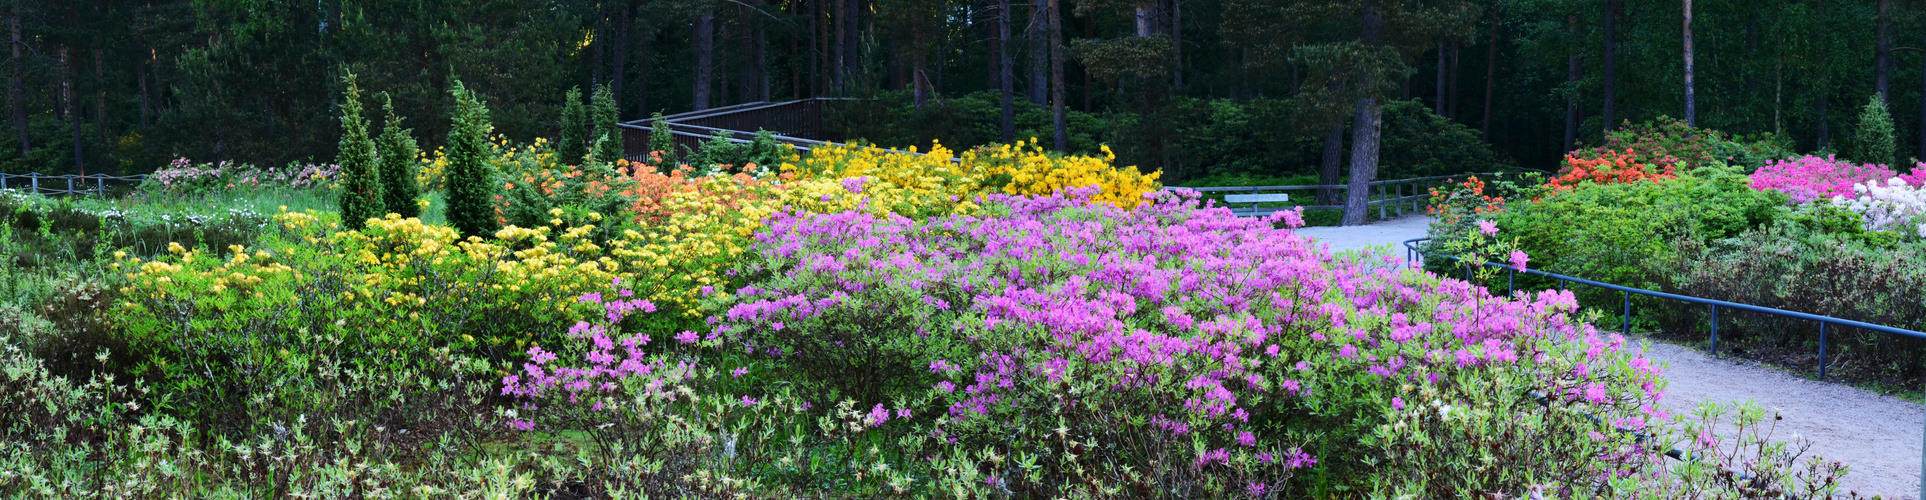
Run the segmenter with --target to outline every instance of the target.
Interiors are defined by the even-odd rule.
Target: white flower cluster
[[[1892,178],[1884,181],[1873,181],[1853,184],[1854,197],[1834,196],[1833,203],[1861,215],[1866,230],[1913,232],[1926,239],[1926,187],[1913,186],[1900,178]]]

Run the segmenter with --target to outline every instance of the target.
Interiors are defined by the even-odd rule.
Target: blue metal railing
[[[1459,179],[1474,177],[1497,179],[1507,175],[1516,175],[1546,172],[1532,169],[1524,169],[1513,172],[1498,172],[1470,173],[1372,181],[1365,186],[1369,199],[1366,203],[1366,210],[1376,206],[1379,220],[1405,215],[1407,205],[1413,213],[1421,212],[1430,199],[1428,188],[1444,185]],[[1327,190],[1336,191],[1340,200],[1348,197],[1349,184],[1329,185],[1230,186],[1197,187],[1165,186],[1163,190],[1189,190],[1203,193],[1247,194],[1315,190]],[[1235,215],[1242,217],[1259,217],[1290,208],[1260,208],[1254,203],[1245,208],[1231,207]],[[1309,205],[1292,202],[1308,210],[1317,209],[1342,210],[1346,205]]]
[[[1826,354],[1828,325],[1841,325],[1918,339],[1926,339],[1926,332],[1922,332],[1858,321],[1773,308],[1641,289],[1535,270],[1520,271],[1508,264],[1484,261],[1478,267],[1501,267],[1507,271],[1508,294],[1515,291],[1515,277],[1519,273],[1556,279],[1561,290],[1566,289],[1572,282],[1623,293],[1622,320],[1622,333],[1630,334],[1631,298],[1633,294],[1708,306],[1710,316],[1710,332],[1708,350],[1711,354],[1717,354],[1718,310],[1724,308],[1768,314],[1813,321],[1819,325],[1819,347],[1818,378],[1824,380],[1827,365]],[[1424,257],[1438,257],[1460,262],[1459,257],[1423,251],[1418,246],[1431,238],[1417,238],[1402,242],[1407,251],[1407,262],[1421,262]],[[1926,498],[1926,438],[1923,438],[1921,462],[1922,477],[1920,498]],[[1465,266],[1466,280],[1470,281],[1472,266]]]

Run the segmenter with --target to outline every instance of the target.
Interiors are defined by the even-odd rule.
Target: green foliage
[[[402,129],[402,119],[394,110],[392,100],[386,92],[382,96],[385,117],[383,133],[376,139],[376,147],[381,157],[381,169],[386,207],[389,212],[398,214],[405,218],[420,217],[421,207],[418,202],[421,195],[421,188],[417,173],[419,169],[419,149],[410,129]]]
[[[1435,114],[1422,101],[1388,101],[1383,108],[1383,125],[1379,179],[1410,178],[1471,173],[1510,171],[1516,168],[1510,161],[1497,155],[1478,131]]]
[[[1870,98],[1859,114],[1858,122],[1846,147],[1845,156],[1854,161],[1861,163],[1886,165],[1896,167],[1903,164],[1895,155],[1895,133],[1893,119],[1885,106],[1876,95]]]
[[[1069,48],[1068,53],[1085,66],[1094,77],[1105,82],[1114,82],[1121,77],[1154,78],[1169,74],[1172,45],[1171,38],[1162,34],[1144,37],[1133,36],[1109,39],[1076,39]]]
[[[571,88],[565,95],[565,102],[562,109],[559,126],[560,130],[554,150],[563,163],[576,164],[581,161],[587,153],[589,126],[588,112],[582,101],[582,96],[579,88]]]
[[[599,151],[599,156],[591,161],[605,165],[613,165],[623,158],[623,134],[618,124],[618,114],[612,93],[607,86],[597,86],[593,94],[590,116],[592,125],[589,138],[592,145],[597,141],[605,141]]]
[[[651,124],[650,145],[651,152],[659,154],[659,158],[655,166],[668,166],[672,167],[680,163],[679,146],[675,143],[672,129],[664,117],[659,113],[655,113]]]
[[[1673,258],[1673,241],[1685,240],[1708,241],[1731,237],[1772,223],[1783,216],[1787,199],[1781,192],[1752,190],[1746,177],[1729,168],[1704,170],[1700,174],[1671,180],[1600,185],[1587,183],[1572,191],[1537,200],[1513,202],[1495,217],[1501,229],[1519,238],[1519,246],[1547,271],[1633,287],[1657,288],[1664,282],[1661,270],[1652,265]]]
[[[1623,155],[1628,149],[1638,164],[1673,165],[1686,172],[1705,167],[1728,165],[1739,168],[1742,173],[1750,173],[1768,164],[1794,155],[1789,138],[1765,132],[1752,136],[1735,136],[1713,129],[1691,127],[1681,120],[1660,116],[1647,122],[1627,125],[1611,132],[1601,146],[1573,151],[1570,156],[1582,159],[1596,159],[1607,151]]]
[[[447,220],[465,236],[490,238],[500,226],[496,213],[494,197],[497,192],[496,175],[492,162],[493,149],[487,139],[492,129],[488,116],[488,110],[475,94],[469,91],[458,79],[449,91],[455,102],[454,112],[451,118],[454,123],[447,140]]]
[[[854,142],[865,142],[888,148],[904,148],[938,142],[955,152],[1001,142],[1001,98],[999,93],[988,91],[970,93],[958,97],[932,99],[919,109],[913,105],[913,94],[902,91],[885,91],[877,94],[873,100],[855,102],[839,109],[833,108],[825,117],[825,125]],[[1102,141],[1119,121],[1073,110],[1066,110],[1069,154],[1100,155],[1099,146],[1104,142],[1120,147],[1125,146],[1118,141]],[[1013,102],[1016,140],[1042,139],[1047,145],[1054,132],[1051,109],[1017,97]]]
[[[341,166],[342,190],[339,200],[343,221],[350,229],[364,228],[367,219],[380,217],[388,212],[382,181],[381,160],[369,132],[368,122],[363,117],[359,91],[354,73],[348,73],[343,77],[344,91],[342,110],[342,134],[336,161]]]
[[[1801,207],[1775,224],[1719,240],[1673,240],[1672,258],[1652,263],[1651,267],[1660,272],[1666,291],[1912,329],[1926,327],[1926,245],[1894,232],[1864,232],[1857,216],[1821,205]],[[1884,334],[1835,328],[1831,336],[1832,368],[1828,376],[1848,380],[1909,385],[1922,374],[1920,360],[1926,357],[1926,342]],[[1740,315],[1720,330],[1721,344],[1756,350],[1793,349],[1808,352],[1817,348],[1819,329],[1812,322],[1765,315]],[[1703,315],[1668,314],[1656,318],[1670,331],[1693,331],[1702,328]]]
[[[786,156],[787,146],[774,139],[774,133],[766,130],[758,132],[756,136],[747,143],[737,143],[731,140],[733,134],[719,131],[708,140],[701,143],[699,148],[687,157],[684,162],[702,172],[737,172],[751,164],[761,167],[775,168]]]

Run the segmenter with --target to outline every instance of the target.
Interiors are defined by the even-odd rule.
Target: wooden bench
[[[1290,201],[1289,195],[1282,193],[1269,193],[1265,194],[1227,194],[1224,199],[1227,205],[1249,203],[1249,208],[1241,208],[1232,207],[1233,213],[1240,216],[1263,216],[1283,209],[1277,208],[1261,209],[1256,206],[1260,203],[1274,203]]]
[[[1275,193],[1273,194],[1230,194],[1225,196],[1226,203],[1252,203],[1253,205],[1257,203],[1278,202],[1289,202],[1289,194]]]

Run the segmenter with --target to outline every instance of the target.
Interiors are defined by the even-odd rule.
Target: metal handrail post
[[[1624,292],[1624,299],[1622,317],[1622,333],[1629,335],[1630,333],[1630,296],[1631,294],[1629,290]]]
[[[1818,378],[1821,380],[1825,379],[1827,367],[1827,336],[1828,324],[1823,321],[1819,321],[1819,355]]]
[[[1716,356],[1717,352],[1718,316],[1718,305],[1710,305],[1710,334],[1709,353]]]

